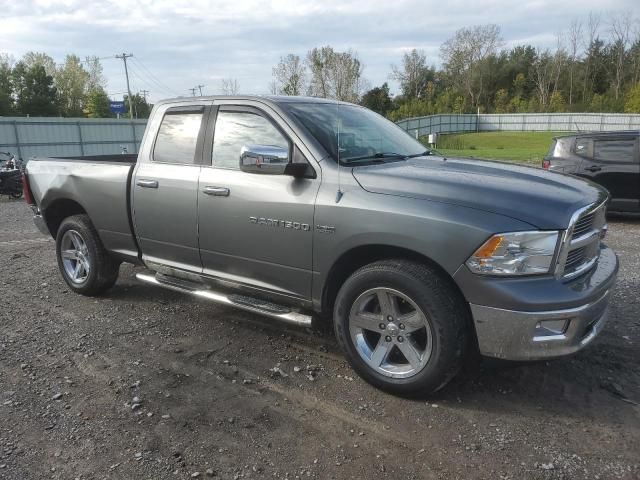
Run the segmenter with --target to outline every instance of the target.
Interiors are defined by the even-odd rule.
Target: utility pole
[[[200,96],[202,96],[203,95],[202,90],[202,88],[206,85],[197,85],[198,90],[199,88]]]
[[[191,91],[192,96],[195,96],[195,92],[197,88],[198,87],[194,87],[194,88],[187,89]]]
[[[147,94],[148,96],[149,92],[148,90],[140,90],[140,92],[143,96],[145,102],[146,104],[147,98]]]
[[[127,64],[127,58],[131,57],[134,55],[123,53],[120,55],[116,55],[115,58],[123,60],[126,78],[128,97],[130,119],[134,119],[133,118],[132,95],[131,94],[129,78]]]

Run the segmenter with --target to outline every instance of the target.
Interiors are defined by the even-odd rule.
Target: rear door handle
[[[227,188],[223,187],[209,186],[205,186],[203,189],[203,193],[213,196],[222,196],[226,197],[230,195],[230,190]]]
[[[159,185],[158,181],[156,180],[144,179],[140,179],[136,181],[136,185],[141,187],[144,188],[152,188],[157,189]]]
[[[597,172],[602,170],[602,168],[598,166],[592,166],[584,169],[593,172]]]

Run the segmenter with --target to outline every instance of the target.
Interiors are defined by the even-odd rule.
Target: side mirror
[[[240,170],[249,173],[267,174],[278,175],[287,174],[287,168],[290,164],[288,150],[280,147],[268,145],[246,145],[242,147],[240,157]]]

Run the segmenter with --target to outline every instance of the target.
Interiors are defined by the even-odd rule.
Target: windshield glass
[[[287,108],[309,131],[322,145],[334,160],[347,164],[376,161],[394,160],[429,154],[424,145],[413,139],[406,132],[390,121],[366,108],[350,105],[323,103],[289,103]]]

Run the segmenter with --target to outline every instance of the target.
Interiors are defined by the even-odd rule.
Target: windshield
[[[344,164],[351,164],[378,161],[394,160],[425,155],[429,153],[422,144],[412,138],[403,130],[383,117],[365,108],[351,105],[324,103],[292,103],[287,105],[288,110],[300,121],[328,152],[334,160],[338,160]]]

